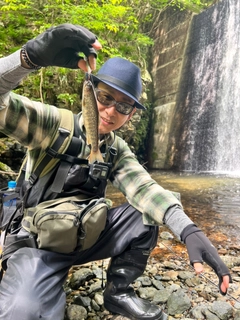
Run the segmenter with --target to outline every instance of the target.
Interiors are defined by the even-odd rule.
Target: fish
[[[99,122],[99,116],[96,96],[92,81],[90,80],[90,76],[87,72],[83,85],[82,102],[82,109],[83,121],[86,131],[86,144],[91,145],[91,149],[88,161],[91,164],[97,161],[100,162],[104,162],[101,152],[99,148],[99,128],[98,130]]]

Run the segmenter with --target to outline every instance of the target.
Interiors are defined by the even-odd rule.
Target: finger
[[[98,40],[96,40],[92,45],[93,48],[97,50],[99,50],[103,47],[102,46]]]
[[[96,68],[96,59],[94,55],[92,54],[88,56],[88,63],[91,69],[91,70],[95,70]]]
[[[203,272],[204,268],[203,269],[203,264],[199,262],[195,262],[197,263],[193,263],[194,268],[196,273],[199,274],[201,274]]]
[[[83,59],[80,59],[78,62],[78,67],[84,71],[85,72],[90,72],[91,72],[91,71],[96,69],[96,60],[94,55],[90,55],[88,59],[88,63]],[[90,71],[89,70],[88,64],[90,67]]]
[[[221,287],[221,291],[225,293],[229,287],[229,284],[230,280],[228,275],[226,275],[222,277],[223,281],[222,279]]]
[[[78,62],[78,67],[85,72],[88,72],[88,70],[86,62],[84,59],[80,59]]]

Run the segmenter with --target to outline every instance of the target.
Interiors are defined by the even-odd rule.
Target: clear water
[[[170,190],[180,192],[183,205],[185,211],[188,215],[205,233],[214,243],[218,243],[223,245],[230,244],[240,244],[240,176],[225,175],[195,174],[185,172],[179,173],[160,171],[151,171],[151,176],[163,187]],[[124,196],[109,184],[107,196],[112,200],[114,205],[118,205],[126,201]]]

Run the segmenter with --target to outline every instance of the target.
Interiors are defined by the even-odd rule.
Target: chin
[[[107,134],[111,132],[113,130],[110,130],[99,128],[99,134],[103,134],[101,135],[106,134]]]

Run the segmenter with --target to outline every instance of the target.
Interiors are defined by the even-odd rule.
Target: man
[[[37,248],[25,247],[18,249],[8,260],[8,266],[0,286],[0,319],[9,320],[64,319],[65,295],[62,287],[70,266],[106,258],[112,258],[108,268],[106,288],[104,292],[104,305],[110,312],[117,313],[132,319],[167,319],[166,314],[158,307],[148,301],[138,298],[130,284],[144,272],[148,258],[157,241],[159,225],[165,224],[186,244],[191,262],[198,274],[203,271],[203,261],[209,264],[218,275],[220,293],[226,294],[231,278],[228,269],[218,255],[216,250],[205,236],[185,214],[179,201],[171,192],[164,189],[155,182],[138,162],[123,139],[115,137],[117,143],[116,158],[111,169],[109,180],[126,195],[128,202],[116,208],[109,209],[106,226],[96,243],[87,250],[65,254]],[[48,147],[60,122],[59,110],[55,107],[32,101],[25,97],[10,93],[26,75],[41,67],[54,66],[87,70],[85,61],[77,54],[82,51],[88,59],[91,69],[95,70],[96,51],[102,47],[94,34],[82,27],[69,24],[64,24],[49,29],[35,39],[28,41],[22,49],[0,60],[0,131],[16,139],[28,148],[28,163],[26,173],[27,180],[42,149]],[[107,61],[93,78],[96,89],[96,94],[100,120],[99,131],[102,147],[109,141],[111,132],[119,128],[130,119],[137,109],[146,109],[139,101],[142,88],[140,70],[136,65],[122,58],[112,58]],[[78,155],[87,160],[90,150],[84,138],[81,138],[83,145]],[[77,118],[81,137],[86,135],[81,114]],[[87,186],[81,182],[80,193]],[[28,233],[22,229],[20,233],[28,237]],[[82,179],[80,174],[77,179]],[[94,190],[99,190],[96,185]]]

